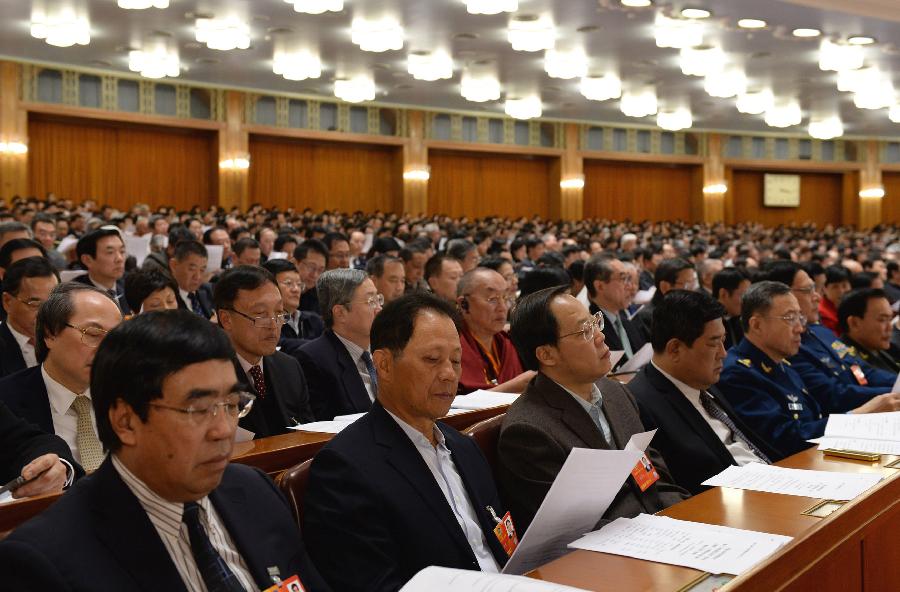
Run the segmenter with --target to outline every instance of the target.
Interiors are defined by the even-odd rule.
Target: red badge
[[[632,471],[632,476],[643,493],[659,479],[659,475],[649,458],[644,453]]]
[[[307,592],[301,581],[297,575],[294,575],[289,578],[280,582],[280,583],[265,589],[263,592]]]
[[[493,531],[495,535],[509,557],[514,552],[518,544],[518,540],[514,525],[509,510],[496,526]]]
[[[864,386],[868,384],[867,378],[861,368],[858,364],[853,364],[850,368],[855,378],[859,385]]]

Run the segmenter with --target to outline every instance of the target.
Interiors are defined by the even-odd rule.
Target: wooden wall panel
[[[593,160],[584,160],[585,185],[584,192],[584,217],[620,220],[629,219],[634,221],[688,220],[692,219],[692,196],[699,195],[702,188],[702,171],[700,166],[633,163]]]
[[[461,152],[431,150],[428,157],[431,170],[428,191],[428,212],[455,216],[481,217],[495,215],[515,217],[539,215],[545,217],[549,215],[550,183],[558,183],[559,179],[551,174],[553,158],[534,156],[505,155],[486,153],[469,154]]]
[[[900,172],[884,172],[881,179],[885,189],[885,196],[882,203],[882,215],[881,220],[887,224],[900,224]]]
[[[402,155],[400,147],[367,145],[338,142],[323,142],[252,135],[249,142],[251,158],[250,178],[250,202],[298,209],[311,208],[316,211],[328,209],[348,212],[377,210],[394,212],[402,207]]]
[[[763,206],[764,182],[764,171],[734,170],[732,177],[732,195],[734,218],[731,222],[759,222],[767,226],[776,226],[782,224],[814,222],[820,226],[828,224],[840,224],[842,220],[842,200],[844,189],[843,175],[838,173],[799,173],[801,178],[800,195],[800,206],[795,208],[767,207]]]
[[[215,133],[207,131],[57,118],[32,115],[29,124],[29,193],[41,197],[48,192],[76,200],[95,199],[123,210],[136,203],[148,203],[152,206],[170,205],[184,211],[195,205],[206,207],[215,203],[216,168]]]

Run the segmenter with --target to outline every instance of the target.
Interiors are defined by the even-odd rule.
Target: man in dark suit
[[[569,294],[567,285],[542,290],[523,298],[514,310],[511,321],[511,336],[528,368],[538,370],[538,374],[518,399],[509,407],[501,429],[498,445],[499,485],[521,531],[529,525],[572,448],[622,449],[632,435],[646,431],[640,420],[637,403],[622,384],[603,378],[610,368],[609,355],[600,326],[602,317],[590,315],[584,305]],[[642,488],[632,476],[626,480],[602,520],[636,516],[641,513],[654,513],[687,497],[687,492],[675,485],[661,456],[652,448],[648,448],[645,455],[656,468],[660,478]]]
[[[300,362],[309,384],[310,401],[316,420],[332,420],[335,416],[369,411],[377,393],[377,378],[370,351],[370,332],[373,321],[384,301],[365,271],[340,268],[325,272],[319,277],[316,287],[326,329],[320,337],[300,347],[295,354]]]
[[[212,317],[213,309],[212,286],[208,283],[202,283],[208,258],[206,248],[199,241],[180,241],[174,248],[173,256],[168,261],[170,275],[177,282],[178,290],[178,307],[189,310],[207,319]]]
[[[642,423],[648,428],[659,428],[654,440],[656,449],[663,455],[675,481],[694,495],[706,489],[701,483],[731,465],[741,465],[753,462],[767,462],[778,455],[738,417],[726,400],[713,386],[718,380],[726,354],[723,342],[725,330],[722,320],[725,309],[709,296],[701,292],[671,291],[656,306],[652,320],[653,359],[627,384],[640,406]]]
[[[457,389],[461,351],[452,305],[428,293],[407,294],[387,305],[372,324],[372,343],[379,381],[378,399],[371,411],[332,439],[313,461],[304,503],[303,532],[316,565],[330,585],[337,590],[396,591],[426,565],[497,572],[508,558],[492,529],[505,514],[488,465],[476,443],[436,419],[447,414]]]
[[[852,349],[848,352],[874,368],[880,369],[895,375],[900,371],[900,349],[892,346],[891,340],[893,313],[885,291],[873,288],[853,290],[844,297],[838,307],[838,320],[843,334],[842,341]]]
[[[592,315],[598,312],[602,312],[604,319],[603,333],[607,347],[611,350],[626,352],[619,363],[623,363],[632,357],[646,342],[637,328],[627,317],[626,310],[630,300],[630,292],[627,285],[632,281],[631,275],[627,272],[622,262],[608,254],[599,254],[591,257],[585,265],[584,274],[584,281],[590,303],[589,311]]]
[[[632,317],[631,322],[639,329],[642,339],[646,342],[651,341],[651,321],[654,309],[668,292],[676,289],[683,290],[694,290],[698,285],[696,268],[688,261],[679,257],[664,260],[657,266],[654,276],[654,283],[656,290],[650,302],[645,305]]]
[[[293,253],[293,261],[303,283],[306,288],[301,297],[299,309],[303,311],[313,312],[321,315],[317,292],[314,288],[320,275],[325,271],[329,253],[327,247],[320,241],[316,239],[309,239],[296,247]]]
[[[124,288],[123,279],[127,255],[125,245],[121,235],[121,231],[115,226],[104,226],[82,236],[76,245],[76,252],[79,262],[89,271],[85,274],[77,277],[72,280],[88,285],[92,285],[107,292],[117,303],[123,315],[129,315],[131,311],[124,297]]]
[[[2,296],[3,308],[7,314],[7,319],[0,327],[0,378],[37,364],[35,349],[35,321],[38,309],[43,302],[47,300],[51,291],[58,283],[58,274],[50,262],[42,257],[28,257],[10,265],[3,279],[4,290]]]
[[[257,438],[286,433],[291,425],[313,421],[306,380],[296,359],[276,350],[281,330],[286,318],[280,292],[271,273],[261,267],[241,265],[223,272],[215,287],[214,298],[219,324],[228,336],[236,352],[233,364],[239,378],[247,383],[251,392],[259,397],[253,409],[241,422],[241,427],[253,431]]]
[[[88,591],[151,590],[256,590],[273,585],[273,574],[285,580],[296,573],[307,590],[328,590],[309,560],[285,502],[268,478],[257,469],[229,464],[238,417],[248,409],[253,397],[243,392],[230,363],[233,352],[224,333],[196,315],[177,310],[144,314],[112,331],[94,358],[92,389],[99,433],[110,455],[93,477],[80,482],[54,506],[19,528],[0,544],[0,565],[5,585],[12,589]]]
[[[282,327],[278,346],[281,352],[293,355],[299,347],[323,334],[324,330],[324,323],[320,315],[312,312],[299,310],[299,304],[302,292],[307,288],[302,281],[295,265],[286,259],[271,259],[262,265],[274,276],[282,297],[284,310],[287,315],[286,323]],[[313,291],[315,286],[309,286]]]
[[[726,351],[740,342],[744,334],[741,324],[741,298],[749,287],[751,282],[742,270],[733,267],[724,269],[716,274],[713,278],[712,289],[712,296],[724,307],[726,314],[723,320],[726,332],[724,344]]]

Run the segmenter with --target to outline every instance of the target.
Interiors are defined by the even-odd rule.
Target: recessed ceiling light
[[[875,43],[876,40],[872,37],[868,36],[853,36],[848,38],[847,42],[852,45],[869,45]]]
[[[709,10],[705,9],[697,8],[685,8],[681,11],[681,15],[685,18],[694,19],[702,19],[709,18],[712,14]]]
[[[473,33],[458,33],[453,36],[453,39],[460,40],[473,40],[478,38],[478,35]]]
[[[746,29],[759,29],[767,27],[767,22],[765,20],[748,18],[744,18],[737,21],[738,27]]]
[[[807,28],[799,28],[792,31],[793,36],[801,38],[812,38],[817,37],[821,35],[821,31],[817,29]]]
[[[580,27],[575,30],[580,33],[585,33],[594,32],[600,30],[600,26],[594,25],[588,25]]]
[[[643,7],[647,7],[652,5],[652,0],[621,0],[621,3],[623,6],[637,8]]]

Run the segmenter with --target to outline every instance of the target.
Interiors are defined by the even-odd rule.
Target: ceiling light
[[[552,78],[567,79],[571,79],[586,76],[588,65],[587,57],[582,50],[561,51],[563,50],[549,49],[545,55],[544,67],[547,74]]]
[[[683,74],[697,76],[705,76],[713,72],[721,70],[724,66],[726,60],[725,55],[720,48],[713,46],[703,46],[701,47],[686,47],[681,49],[680,54],[680,63]]]
[[[705,19],[710,17],[712,13],[708,10],[699,8],[685,8],[681,10],[681,16],[685,18],[692,19]]]
[[[555,28],[553,23],[548,17],[539,17],[532,15],[523,15],[512,19],[509,24],[508,38],[513,50],[531,52],[552,49],[555,44]]]
[[[169,5],[169,0],[118,0],[117,4],[121,8],[126,9],[141,10],[151,8],[166,9]]]
[[[511,117],[518,119],[528,119],[540,117],[542,113],[542,106],[540,96],[529,96],[521,98],[507,98],[505,105],[505,113]]]
[[[285,0],[286,3],[292,4],[296,12],[317,15],[326,12],[339,12],[343,10],[343,0]]]
[[[660,111],[657,116],[657,125],[664,130],[673,131],[678,131],[692,127],[692,115],[690,110],[686,108],[681,108],[671,111]]]
[[[837,44],[832,42],[827,39],[823,39],[820,49],[819,60],[819,68],[824,71],[834,71],[855,70],[862,67],[864,59],[863,49],[861,46]]]
[[[453,60],[447,52],[441,50],[433,52],[411,52],[408,57],[407,67],[408,73],[412,75],[415,79],[427,81],[432,81],[451,78],[453,74]]]
[[[767,89],[763,90],[740,93],[737,100],[737,108],[741,113],[750,114],[761,114],[770,109],[773,103],[773,96],[770,90]]]
[[[876,186],[860,190],[858,193],[859,197],[864,198],[871,198],[880,199],[884,197],[885,193],[883,186]]]
[[[60,1],[52,3],[41,4],[35,3],[32,10],[30,32],[32,37],[45,40],[48,44],[59,47],[69,47],[76,44],[83,45],[88,45],[90,41],[90,25],[86,11],[68,2]]]
[[[765,112],[765,123],[771,127],[784,128],[800,124],[802,120],[802,113],[799,104],[795,101],[786,101],[773,106]]]
[[[704,89],[710,96],[720,98],[728,98],[736,96],[746,91],[747,79],[743,70],[737,67],[730,67],[723,70],[708,74],[704,82]]]
[[[694,20],[676,19],[668,18],[661,13],[657,13],[654,25],[654,35],[657,46],[663,48],[667,47],[678,49],[697,46],[703,43],[703,24]]]
[[[400,24],[393,18],[388,17],[378,20],[368,20],[357,18],[353,20],[351,28],[351,41],[365,51],[381,53],[390,50],[398,50],[403,47],[404,39],[404,31]]]
[[[813,138],[823,140],[833,139],[842,136],[844,132],[843,125],[841,119],[836,116],[810,121],[808,129],[809,135]]]
[[[174,43],[170,43],[169,38],[158,36],[147,40],[140,49],[129,51],[129,70],[139,72],[143,77],[155,79],[166,77],[177,77],[180,73],[180,66],[178,50]]]
[[[792,34],[796,37],[803,38],[812,38],[821,36],[821,31],[817,29],[807,28],[800,28],[792,30]]]
[[[471,14],[477,14],[492,15],[504,12],[513,12],[518,10],[518,0],[464,0],[467,8],[467,12]]]
[[[248,49],[250,44],[250,30],[248,24],[235,16],[223,18],[200,18],[196,19],[195,37],[198,42],[206,44],[208,48],[219,50]]]
[[[854,104],[857,108],[864,109],[879,109],[891,107],[895,104],[896,97],[893,85],[890,79],[886,78],[879,78],[863,85],[854,92]]]
[[[840,92],[856,92],[869,84],[875,84],[881,77],[880,71],[874,67],[868,67],[855,70],[838,71],[837,87]]]
[[[631,117],[643,117],[657,113],[657,97],[654,89],[648,88],[646,89],[630,90],[623,93],[620,103],[621,112],[625,115]]]
[[[860,46],[873,44],[877,41],[873,37],[867,36],[853,36],[847,39],[847,43]]]
[[[374,100],[376,94],[374,80],[370,74],[363,74],[350,79],[339,79],[335,81],[334,90],[335,96],[347,102],[355,103]]]
[[[741,28],[748,29],[761,29],[766,27],[767,23],[765,20],[748,18],[744,18],[737,21],[737,26]]]
[[[491,101],[499,99],[501,94],[500,83],[496,76],[492,73],[481,72],[466,70],[462,73],[461,84],[461,94],[466,100],[474,102],[482,102]]]
[[[891,106],[889,112],[889,118],[892,122],[896,123],[900,123],[900,104],[896,104]]]
[[[589,100],[600,101],[617,98],[621,97],[622,91],[622,83],[619,77],[615,74],[610,73],[602,76],[586,76],[581,79],[580,87],[580,91],[583,96]]]
[[[273,57],[273,73],[281,76],[288,80],[296,81],[320,78],[322,70],[322,65],[320,57],[317,51],[310,49],[292,49],[276,42]]]

